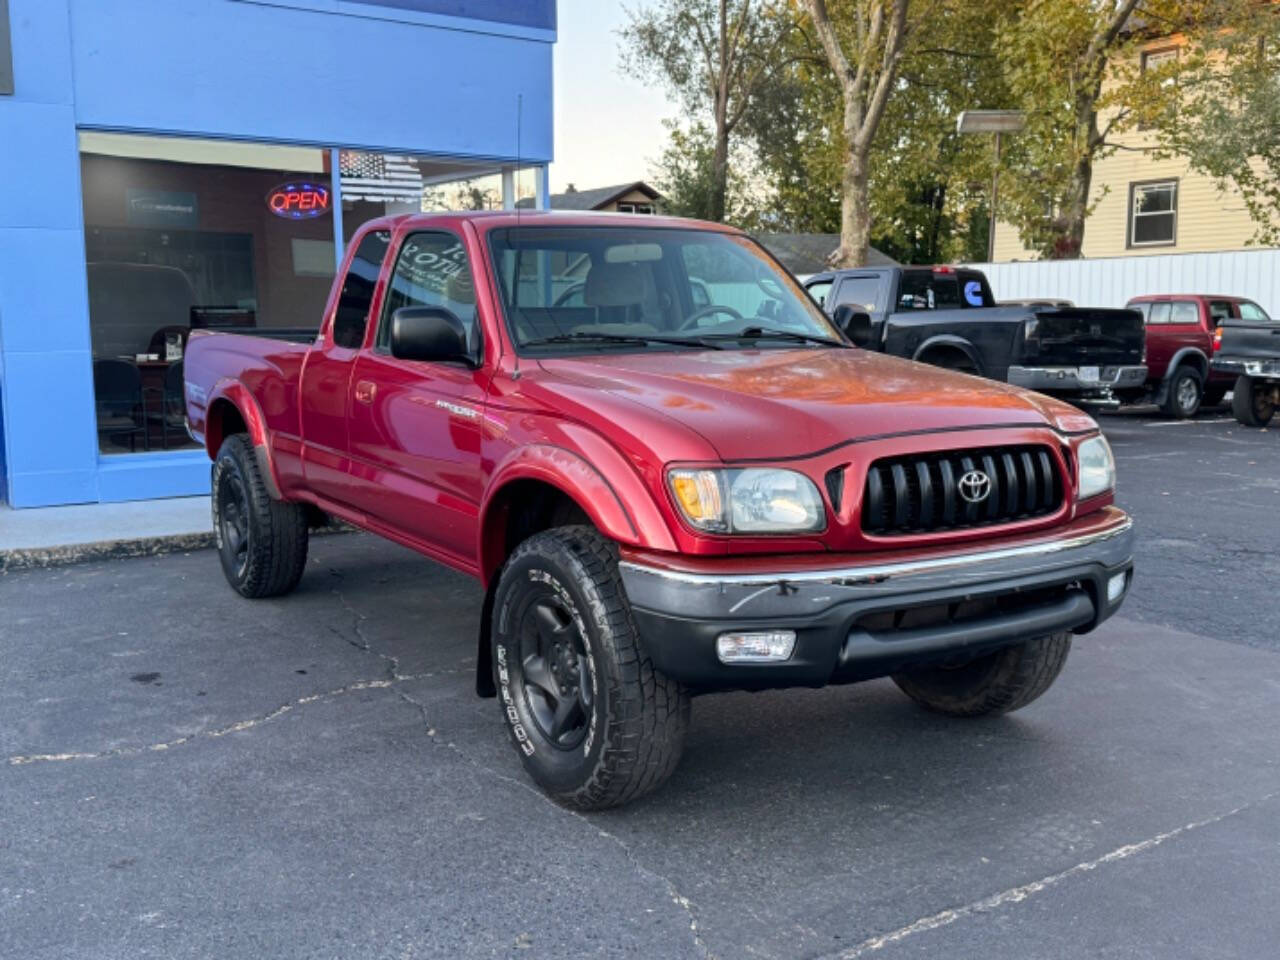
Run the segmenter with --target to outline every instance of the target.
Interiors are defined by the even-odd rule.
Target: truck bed
[[[184,357],[184,370],[188,419],[192,435],[203,440],[207,435],[209,409],[232,387],[248,390],[262,418],[262,424],[275,439],[299,437],[299,386],[303,364],[316,337],[315,329],[289,328],[270,329],[246,328],[242,330],[192,331]]]

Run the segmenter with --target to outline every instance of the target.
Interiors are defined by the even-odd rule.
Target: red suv
[[[1210,361],[1216,349],[1216,331],[1223,321],[1233,318],[1256,322],[1266,322],[1267,314],[1256,303],[1241,297],[1191,294],[1142,296],[1130,300],[1126,307],[1141,311],[1145,317],[1148,376],[1147,390],[1167,416],[1182,419],[1194,415],[1202,405],[1218,405],[1233,385],[1233,375],[1211,370]],[[1135,393],[1121,398],[1135,403],[1148,395]]]

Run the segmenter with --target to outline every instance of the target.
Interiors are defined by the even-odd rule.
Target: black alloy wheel
[[[537,731],[556,749],[569,751],[581,745],[587,734],[595,695],[595,680],[581,630],[564,602],[548,586],[540,584],[530,592],[518,616],[519,653],[524,681],[523,694]]]
[[[218,540],[222,563],[230,578],[237,581],[242,580],[249,562],[250,548],[249,500],[240,476],[229,472],[223,476],[217,491]]]

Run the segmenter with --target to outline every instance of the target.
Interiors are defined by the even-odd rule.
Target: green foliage
[[[1250,242],[1280,246],[1280,16],[1266,5],[1248,3],[1236,7],[1226,28],[1201,37],[1196,67],[1183,73],[1178,104],[1153,120],[1158,124],[1158,153],[1184,156],[1194,169],[1215,178],[1223,189],[1234,188],[1240,193],[1257,229]]]

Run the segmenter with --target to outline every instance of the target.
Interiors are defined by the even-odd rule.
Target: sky
[[[651,178],[653,162],[660,156],[666,137],[662,119],[677,116],[677,105],[668,101],[662,88],[624,75],[619,64],[619,41],[616,32],[627,20],[620,0],[558,0],[558,39],[554,54],[555,160],[549,168],[552,193],[562,192],[570,181],[580,190]]]

